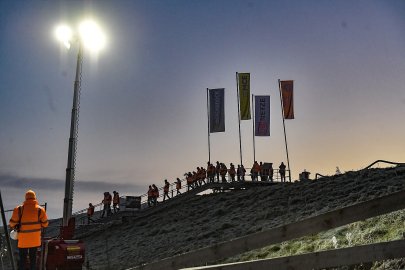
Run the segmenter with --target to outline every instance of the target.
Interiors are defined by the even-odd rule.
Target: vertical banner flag
[[[254,114],[255,120],[255,136],[270,136],[270,96],[255,96],[255,116]]]
[[[283,106],[284,114],[284,118],[287,119],[294,119],[293,97],[293,83],[292,79],[287,81],[280,81],[281,87]]]
[[[240,120],[247,120],[251,119],[250,104],[250,73],[238,73],[238,77],[240,105]]]
[[[225,122],[224,99],[224,88],[220,88],[222,89],[209,89],[209,106],[210,110],[209,115],[210,133],[220,132],[224,132],[225,130]]]

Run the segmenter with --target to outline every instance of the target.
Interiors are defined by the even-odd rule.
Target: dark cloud
[[[43,178],[31,178],[19,177],[14,175],[0,174],[0,187],[5,187],[23,189],[35,189],[55,191],[55,190],[60,191],[64,190],[64,186],[65,184],[64,180],[57,179]],[[123,190],[141,190],[145,187],[137,185],[122,183],[107,182],[95,181],[75,181],[75,190],[86,191],[100,191]]]

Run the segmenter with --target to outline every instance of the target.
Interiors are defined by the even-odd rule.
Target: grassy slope
[[[295,255],[332,249],[350,247],[354,246],[402,239],[405,234],[405,209],[388,214],[354,223],[321,233],[300,238],[295,240],[269,246],[261,249],[248,252],[226,260],[224,262],[231,262],[246,261],[258,259],[271,258]],[[399,269],[405,267],[405,260],[391,260],[384,262],[377,262],[372,265],[372,269]],[[355,267],[361,269],[360,266]]]
[[[124,224],[112,223],[100,230],[82,235],[87,247],[87,257],[92,269],[123,269],[144,262],[150,262],[252,233],[316,215],[335,209],[405,189],[405,169],[373,169],[361,172],[349,172],[343,175],[323,178],[317,181],[301,182],[264,188],[254,188],[243,191],[197,196],[186,202],[179,201],[163,212],[154,214],[147,218],[134,220]],[[346,234],[350,233],[350,244],[360,244],[400,238],[404,230],[404,212],[398,212],[376,220],[360,222],[325,233],[275,245],[239,256],[232,260],[241,260],[293,254],[333,248],[332,237],[337,237],[338,248],[349,245]]]

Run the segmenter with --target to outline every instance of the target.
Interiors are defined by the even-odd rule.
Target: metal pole
[[[81,82],[80,77],[82,65],[82,47],[79,41],[79,48],[77,58],[76,73],[74,85],[73,108],[72,106],[71,120],[70,135],[69,142],[68,157],[66,173],[65,190],[64,204],[63,211],[63,226],[66,227],[67,226],[72,214],[73,191],[75,172],[75,164],[77,137],[77,123],[79,111],[78,110],[79,98],[80,98],[79,94],[80,86]]]
[[[208,132],[208,161],[210,164],[210,122],[209,105],[209,90],[207,87],[207,114],[208,130],[207,128]]]
[[[7,244],[10,261],[13,270],[17,269],[16,268],[12,250],[10,238],[6,221],[5,216],[5,212],[4,208],[1,193],[1,189],[0,192],[0,199],[1,217],[3,222],[3,226],[6,240]]]
[[[238,110],[238,116],[239,132],[239,138],[240,154],[240,159],[241,165],[243,165],[242,158],[242,154],[241,137],[241,133],[240,120],[241,122],[240,115],[240,104],[239,91],[239,87],[238,72],[236,72],[237,91]]]
[[[280,99],[281,105],[281,109],[283,124],[284,133],[285,143],[286,153],[287,159],[287,163],[289,174],[289,180],[291,183],[291,174],[289,160],[288,149],[286,133],[285,125],[284,110],[282,97],[281,88],[281,81],[280,79],[278,80],[279,86]]]
[[[254,104],[254,95],[252,94],[252,118],[253,134],[253,152],[254,160],[253,158],[254,162],[256,160],[255,155],[255,112],[254,107],[255,109]]]

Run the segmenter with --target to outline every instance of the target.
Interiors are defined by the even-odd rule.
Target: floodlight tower
[[[74,84],[73,103],[71,115],[71,119],[69,143],[65,185],[65,194],[63,208],[63,226],[65,229],[68,225],[72,215],[73,193],[75,174],[76,153],[77,147],[78,125],[79,111],[81,84],[82,65],[83,57],[82,52],[84,47],[89,49],[94,52],[98,52],[105,45],[105,38],[99,27],[92,21],[88,20],[83,22],[79,26],[78,33],[74,35],[72,29],[65,25],[61,25],[56,28],[56,35],[59,41],[61,41],[69,50],[72,41],[78,44],[78,52],[77,56],[75,80]]]

